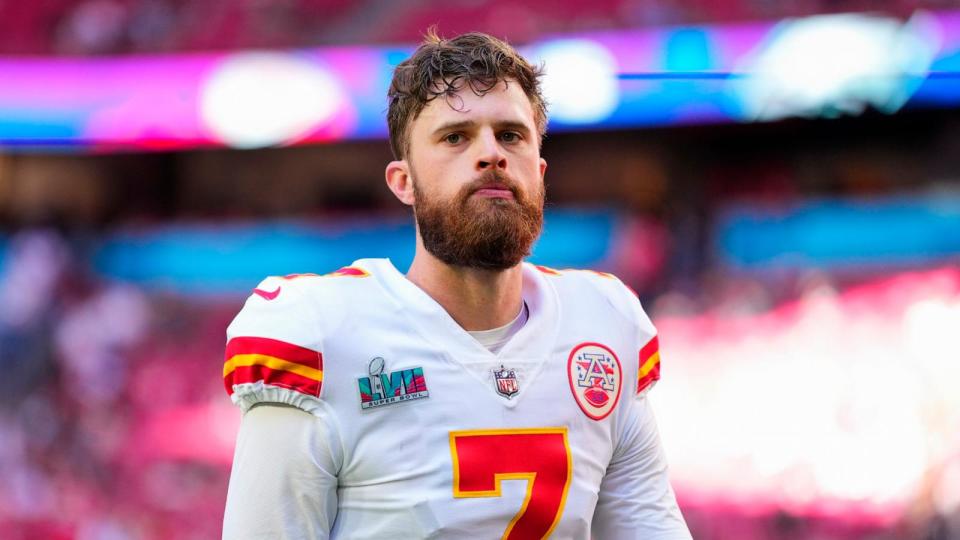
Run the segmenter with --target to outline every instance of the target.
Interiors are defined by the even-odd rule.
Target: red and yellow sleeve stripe
[[[362,268],[356,267],[347,266],[325,275],[329,276],[352,277],[369,277],[371,274]]]
[[[323,369],[322,354],[317,351],[274,339],[258,337],[237,337],[230,340],[227,345],[223,370],[224,384],[228,394],[232,396],[234,385],[261,381],[265,384],[289,389],[315,397],[319,396],[323,378]]]
[[[658,337],[654,336],[649,342],[640,349],[639,354],[639,367],[638,374],[637,393],[641,392],[660,379],[660,358]]]

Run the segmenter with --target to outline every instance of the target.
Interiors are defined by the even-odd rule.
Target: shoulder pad
[[[323,378],[323,342],[326,336],[335,333],[345,311],[342,304],[349,300],[350,288],[344,289],[342,284],[370,276],[368,271],[358,266],[348,266],[326,274],[294,274],[268,277],[255,287],[242,309],[227,329],[227,343],[223,369],[224,385],[233,402],[246,411],[255,404],[266,402],[292,405],[311,413],[319,412]],[[317,308],[321,301],[324,309]]]
[[[557,278],[557,284],[568,282],[569,286],[581,291],[585,290],[593,294],[598,294],[603,298],[621,315],[625,318],[632,321],[636,320],[636,312],[632,304],[637,302],[637,295],[617,277],[613,274],[590,269],[556,269],[543,266],[535,265],[536,269],[548,276]]]
[[[645,395],[660,378],[660,365],[659,342],[656,328],[643,309],[639,301],[637,293],[613,274],[591,270],[576,270],[570,269],[558,270],[541,266],[535,267],[548,276],[569,277],[578,276],[577,281],[592,288],[605,297],[611,306],[631,323],[635,330],[638,354],[636,396]]]
[[[270,277],[262,281],[253,291],[243,308],[227,329],[227,342],[223,367],[224,386],[232,401],[246,411],[256,403],[269,402],[292,405],[311,413],[318,410],[323,378],[322,325],[309,301],[289,278]]]

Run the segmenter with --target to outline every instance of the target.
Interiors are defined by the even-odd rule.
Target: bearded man
[[[542,229],[546,163],[539,152],[547,121],[539,80],[542,75],[505,42],[473,32],[446,41],[431,33],[413,55],[396,68],[389,92],[388,124],[395,160],[386,166],[386,184],[402,203],[412,206],[418,233],[414,261],[404,276],[387,260],[363,259],[330,274],[270,277],[259,285],[229,328],[223,381],[232,399],[244,411],[229,488],[223,535],[226,539],[325,538],[374,539],[446,538],[683,539],[690,537],[671,488],[656,425],[645,394],[660,376],[656,330],[629,289],[613,276],[593,271],[555,270],[523,262]]]

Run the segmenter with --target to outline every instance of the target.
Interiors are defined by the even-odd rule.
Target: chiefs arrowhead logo
[[[281,286],[277,286],[276,290],[272,291],[267,291],[257,288],[253,288],[253,293],[263,298],[268,301],[273,300],[278,296],[281,290]]]

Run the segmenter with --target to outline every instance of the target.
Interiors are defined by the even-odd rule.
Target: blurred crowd
[[[795,0],[787,3],[759,0],[662,2],[655,0],[539,0],[519,3],[506,0],[403,1],[295,0],[212,0],[194,3],[183,0],[49,0],[30,2],[0,1],[0,54],[38,54],[81,55],[172,52],[250,48],[302,47],[336,44],[378,43],[410,43],[418,40],[427,26],[437,23],[443,33],[451,34],[479,28],[521,44],[549,34],[589,30],[773,19],[845,11],[870,11],[905,16],[917,9],[942,9],[958,5],[952,0],[885,0],[881,2],[862,0]]]
[[[11,540],[44,538],[49,539],[116,540],[143,538],[218,538],[233,435],[237,422],[216,374],[222,353],[223,330],[229,316],[213,307],[153,296],[133,286],[101,281],[77,260],[77,244],[51,229],[22,230],[9,238],[0,283],[5,300],[0,321],[0,442],[0,537]],[[224,432],[222,445],[209,447],[217,428]],[[207,450],[191,453],[191,438],[208,446]]]
[[[655,395],[668,449],[672,453],[679,496],[696,539],[945,540],[960,538],[960,490],[949,488],[960,484],[960,439],[891,413],[920,404],[916,385],[904,387],[905,396],[892,403],[862,387],[915,380],[889,374],[901,356],[879,356],[856,341],[832,357],[818,354],[830,332],[852,332],[867,341],[881,331],[894,336],[898,324],[912,324],[915,361],[952,374],[956,368],[945,363],[951,321],[960,320],[960,272],[940,270],[894,278],[841,295],[825,275],[797,287],[796,305],[770,306],[765,285],[744,277],[727,279],[729,289],[755,293],[720,295],[683,316],[675,316],[678,292],[665,291],[648,305],[664,333],[668,378]],[[38,538],[96,540],[218,538],[239,413],[224,394],[219,376],[225,327],[244,298],[201,298],[163,293],[105,279],[87,269],[83,242],[67,233],[42,228],[21,230],[8,238],[0,273],[0,291],[7,300],[0,319],[0,476],[0,537],[13,540]],[[750,474],[762,474],[779,489],[781,478],[756,460],[786,455],[796,436],[813,428],[780,415],[766,427],[745,415],[728,427],[718,413],[749,410],[758,398],[772,415],[803,409],[806,423],[824,421],[835,433],[816,431],[816,440],[798,446],[792,481],[825,445],[856,453],[843,437],[864,436],[857,416],[867,415],[879,443],[904,433],[920,436],[941,458],[919,457],[928,479],[879,519],[869,498],[848,500],[832,512],[794,503],[795,491],[745,499],[714,465],[743,451],[741,487],[754,486]],[[904,469],[882,462],[899,449],[877,448],[875,456],[822,456],[828,464],[856,469],[850,458],[903,476]],[[793,359],[816,371],[797,380],[794,361],[756,353],[759,347],[795,352]],[[802,390],[821,370],[830,370],[832,383],[808,394]],[[940,385],[927,386],[926,404],[956,380],[941,373]],[[771,400],[770,393],[784,391],[812,401],[796,406],[791,396]],[[843,489],[856,489],[850,478],[833,476]],[[957,411],[940,410],[940,422],[952,422]],[[846,357],[853,367],[836,365]],[[710,405],[698,413],[696,402]],[[832,324],[815,324],[826,316]]]
[[[888,270],[831,274],[819,271],[729,273],[722,270],[711,229],[725,204],[739,200],[783,210],[822,196],[862,202],[886,195],[955,190],[960,122],[955,113],[940,111],[925,116],[877,117],[821,125],[739,126],[550,136],[550,202],[611,207],[621,216],[607,267],[639,291],[664,337],[664,380],[653,394],[675,471],[681,504],[697,539],[880,540],[960,540],[960,441],[956,433],[956,321],[960,320],[960,278],[954,269]],[[91,268],[92,247],[123,225],[197,227],[215,231],[236,220],[270,224],[282,219],[359,214],[365,219],[397,215],[398,207],[381,183],[387,147],[380,141],[280,150],[107,156],[0,154],[0,478],[0,539],[108,540],[218,538],[239,414],[223,391],[220,375],[225,329],[244,296],[202,297],[110,280]],[[465,0],[408,2],[328,0],[52,0],[21,2],[0,0],[0,54],[101,55],[373,43],[413,43],[431,22],[447,35],[479,26],[522,43],[554,32],[775,18],[826,12],[871,10],[903,15],[915,10],[957,7],[952,0],[662,2],[651,0],[550,1]],[[743,501],[723,490],[734,483],[753,492]],[[877,450],[858,454],[843,444],[865,441]],[[877,503],[863,494],[879,485],[889,497]],[[728,471],[715,470],[720,456],[740,462]],[[804,423],[787,417],[810,408]]]

